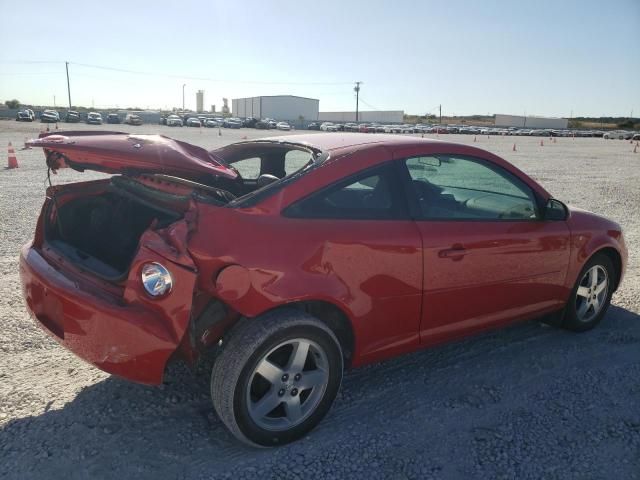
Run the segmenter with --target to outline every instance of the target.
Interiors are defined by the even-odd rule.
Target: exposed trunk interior
[[[152,203],[115,189],[109,189],[105,192],[95,195],[77,197],[64,203],[59,208],[55,221],[48,225],[46,237],[49,244],[72,261],[105,278],[113,280],[120,279],[126,274],[137,251],[139,240],[142,234],[155,220],[159,229],[180,219],[182,214],[165,209],[154,207]]]

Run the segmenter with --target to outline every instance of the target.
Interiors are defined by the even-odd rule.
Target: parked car
[[[311,122],[307,127],[308,130],[320,130],[320,124],[316,122]]]
[[[222,126],[223,125],[213,118],[208,118],[210,119],[207,119],[204,125],[205,127],[212,128],[217,128]]]
[[[59,122],[59,115],[57,111],[53,110],[44,110],[40,115],[40,121],[43,123],[55,123]]]
[[[68,123],[79,123],[81,120],[81,116],[79,112],[77,111],[73,111],[69,110],[66,115],[65,120]]]
[[[291,130],[291,126],[286,122],[278,122],[276,128],[279,130],[287,131]]]
[[[225,128],[238,129],[242,127],[242,121],[238,118],[226,118],[223,124],[224,129]]]
[[[183,126],[183,122],[181,118],[177,115],[175,114],[171,114],[173,115],[168,115],[166,118],[166,125],[170,127],[181,127]]]
[[[187,119],[186,124],[187,127],[201,127],[202,125],[200,121],[197,117],[191,117]]]
[[[255,124],[255,128],[258,129],[263,129],[267,130],[271,128],[271,124],[269,120],[265,119],[261,119]]]
[[[121,122],[120,116],[116,113],[109,113],[107,116],[106,123],[111,124],[120,124]]]
[[[128,113],[125,117],[125,123],[131,125],[139,126],[143,124],[142,118],[138,115],[137,114]]]
[[[34,120],[30,114],[27,110],[21,110],[16,113],[16,121],[20,121],[31,122]]]
[[[101,114],[97,112],[90,112],[89,114],[88,112],[86,123],[89,124],[94,124],[101,125],[103,120]]]
[[[359,127],[358,128],[358,124],[351,122],[347,122],[349,123],[345,123],[344,130],[350,132],[357,132]]]
[[[635,133],[631,139],[635,141],[640,141],[640,133],[636,134]]]
[[[329,132],[333,131],[333,132],[337,131],[337,127],[331,122],[323,122],[320,126],[320,130]]]
[[[249,128],[255,128],[256,125],[259,120],[256,118],[247,118],[243,120],[243,126]]]
[[[632,132],[622,131],[612,131],[604,133],[603,138],[606,139],[611,139],[628,140],[632,138],[633,134]]]
[[[169,360],[183,359],[192,364],[205,354],[215,358],[211,374],[212,403],[222,422],[236,438],[251,445],[276,446],[304,437],[326,414],[339,391],[344,368],[353,368],[519,321],[552,315],[565,329],[582,332],[599,324],[623,276],[628,255],[620,225],[609,219],[564,205],[525,173],[492,153],[466,145],[397,136],[354,137],[343,134],[301,135],[241,142],[212,151],[152,135],[136,135],[143,148],[132,148],[130,134],[102,132],[98,135],[43,135],[27,144],[47,151],[46,166],[54,171],[64,167],[108,173],[112,177],[86,182],[61,184],[48,188],[33,240],[23,247],[18,265],[25,303],[35,322],[67,349],[106,372],[146,384],[161,384]]]

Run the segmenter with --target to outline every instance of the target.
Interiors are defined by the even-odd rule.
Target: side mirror
[[[563,221],[567,219],[568,215],[568,209],[563,203],[558,200],[552,198],[548,200],[544,210],[544,215],[543,217],[545,221]]]

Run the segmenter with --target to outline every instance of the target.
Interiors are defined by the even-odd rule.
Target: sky
[[[360,110],[402,110],[410,114],[437,113],[441,104],[443,116],[500,113],[551,116],[629,116],[640,117],[640,0],[544,0],[528,1],[498,0],[456,1],[430,0],[214,1],[71,1],[0,0],[0,101],[15,98],[30,104],[68,105],[65,64],[68,60],[73,105],[103,107],[181,108],[183,83],[186,108],[195,108],[195,91],[205,90],[205,105],[221,108],[223,98],[286,94],[320,98],[320,111],[355,110],[354,81],[361,81]]]

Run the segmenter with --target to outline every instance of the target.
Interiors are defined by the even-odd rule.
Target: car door
[[[365,363],[379,360],[418,347],[422,300],[422,242],[417,227],[408,215],[401,182],[393,162],[389,162],[358,172],[309,195],[286,209],[281,224],[277,225],[279,236],[296,238],[297,245],[288,246],[288,261],[303,266],[288,291],[299,290],[301,295],[312,294],[317,297],[334,298],[350,313],[354,331],[356,362]],[[321,291],[314,291],[315,286],[321,287]]]
[[[562,308],[566,295],[564,283],[569,260],[569,231],[564,221],[545,221],[541,219],[539,201],[534,192],[523,180],[487,159],[457,154],[423,154],[414,154],[400,160],[410,204],[422,239],[424,266],[422,316],[420,328],[421,343],[434,343],[519,319],[529,318]]]

